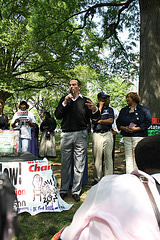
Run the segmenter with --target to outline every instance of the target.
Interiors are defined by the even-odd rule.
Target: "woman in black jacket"
[[[123,136],[124,140],[125,153],[126,167],[126,173],[130,173],[136,168],[137,168],[135,161],[134,150],[137,143],[143,138],[147,136],[148,136],[148,129],[151,124],[152,118],[150,112],[147,107],[143,106],[139,104],[140,100],[140,98],[138,94],[133,92],[131,92],[127,94],[126,99],[128,106],[122,108],[120,112],[116,122],[118,128]]]

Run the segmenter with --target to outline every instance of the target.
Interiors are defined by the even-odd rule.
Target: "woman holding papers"
[[[140,100],[140,98],[138,94],[134,92],[131,92],[127,94],[126,99],[128,106],[122,108],[120,112],[116,122],[118,128],[123,136],[124,140],[125,153],[126,167],[126,173],[130,173],[135,169],[137,168],[135,161],[134,152],[135,147],[140,140],[145,137],[148,136],[148,129],[151,124],[152,117],[147,107],[143,106],[139,104]]]
[[[15,113],[11,121],[11,124],[14,129],[20,131],[19,144],[19,152],[24,152],[28,151],[30,139],[31,139],[31,127],[35,127],[36,123],[35,117],[34,116],[32,112],[28,111],[29,105],[28,105],[26,100],[21,100],[20,103],[19,107],[20,109],[19,111]]]

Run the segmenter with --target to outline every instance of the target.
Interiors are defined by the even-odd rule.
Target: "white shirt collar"
[[[79,92],[79,95],[74,99],[73,97],[72,100],[75,101],[79,98],[78,97],[84,98],[83,97]]]

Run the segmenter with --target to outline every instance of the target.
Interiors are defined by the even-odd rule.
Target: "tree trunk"
[[[139,93],[143,104],[148,107],[151,113],[153,118],[160,118],[160,0],[139,0],[140,6],[141,23],[140,38],[140,70],[139,89]]]

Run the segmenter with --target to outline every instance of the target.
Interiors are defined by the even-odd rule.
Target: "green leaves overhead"
[[[135,59],[130,47],[135,45],[133,34],[129,33],[132,39],[129,45],[121,43],[118,35],[126,26],[133,29],[133,22],[136,18],[136,23],[135,34],[139,25],[138,11],[136,1],[131,0],[122,2],[109,0],[105,2],[100,1],[82,0],[19,0],[12,1],[0,0],[0,86],[2,91],[7,91],[11,93],[14,91],[19,92],[27,91],[33,89],[34,91],[46,88],[57,88],[61,84],[65,90],[66,84],[72,75],[74,68],[80,64],[90,67],[100,74],[103,64],[107,69],[109,74],[119,74],[126,70],[126,68],[129,72]],[[108,52],[110,49],[112,57]]]
[[[57,1],[21,1],[7,2],[1,0],[1,13],[0,36],[0,80],[5,79],[5,84],[1,80],[1,89],[8,87],[8,91],[12,91],[13,87],[15,91],[21,91],[34,86],[34,88],[43,88],[49,85],[54,85],[57,80],[66,77],[64,70],[75,67],[75,62],[73,59],[73,55],[77,54],[80,46],[80,34],[77,32],[72,35],[74,24],[72,20],[62,23],[68,16],[68,14],[72,14],[74,10],[69,2],[70,9],[65,1]],[[33,74],[37,73],[43,78],[37,80],[33,78]]]

